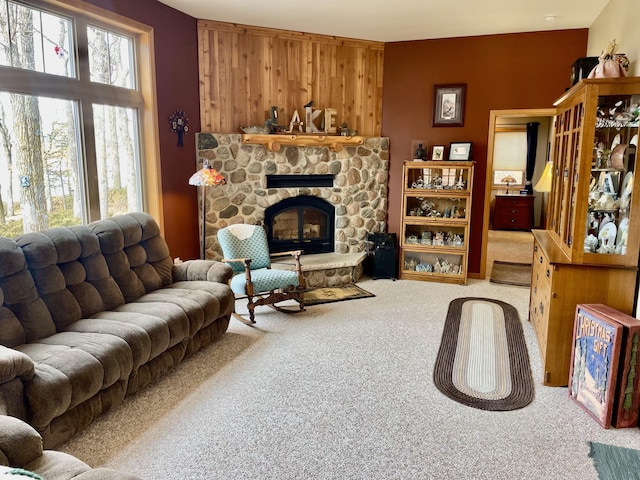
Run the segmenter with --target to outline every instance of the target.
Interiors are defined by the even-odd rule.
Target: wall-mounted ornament
[[[181,147],[183,146],[183,135],[188,132],[188,127],[189,121],[186,117],[185,112],[181,110],[175,110],[169,118],[170,126],[171,131],[177,133],[178,137],[178,141],[177,145]]]

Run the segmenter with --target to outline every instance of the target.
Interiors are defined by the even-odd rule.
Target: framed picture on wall
[[[450,126],[463,126],[464,122],[464,110],[465,102],[466,84],[458,84],[454,85],[435,85],[434,92],[433,127]]]

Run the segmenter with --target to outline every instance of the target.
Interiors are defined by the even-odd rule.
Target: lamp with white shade
[[[546,193],[550,192],[551,190],[553,171],[553,162],[549,161],[546,164],[542,174],[540,178],[534,187],[537,192]]]
[[[550,192],[552,187],[553,173],[553,161],[548,161],[539,180],[533,188],[538,192],[542,193],[546,193]],[[546,229],[546,211],[547,205],[543,205],[541,216],[541,227]],[[543,203],[544,201],[544,195],[543,197]]]

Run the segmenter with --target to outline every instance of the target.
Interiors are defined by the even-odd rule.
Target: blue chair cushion
[[[229,259],[238,258],[251,258],[251,269],[259,269],[269,267],[271,264],[267,238],[265,230],[260,226],[241,224],[235,224],[219,230],[217,237],[225,258]],[[228,263],[236,273],[243,272],[245,268],[243,263],[237,262]]]
[[[298,286],[299,284],[297,273],[295,271],[263,268],[251,271],[251,276],[254,286],[254,293],[258,293],[265,292],[290,286]],[[246,278],[245,273],[239,273],[234,276],[231,281],[231,288],[234,293],[241,295],[246,295]]]

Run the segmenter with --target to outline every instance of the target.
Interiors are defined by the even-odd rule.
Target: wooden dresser
[[[493,223],[494,229],[501,230],[509,229],[520,230],[530,230],[533,228],[534,216],[534,195],[527,195],[499,193],[495,198],[494,216]]]

